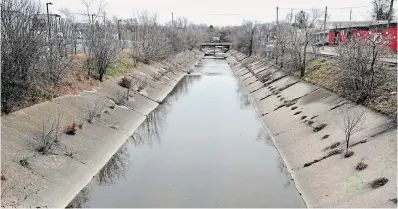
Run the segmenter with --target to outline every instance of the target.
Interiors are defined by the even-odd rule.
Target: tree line
[[[93,6],[92,2],[82,0],[82,7],[85,14],[86,20],[82,22],[78,22],[75,14],[69,10],[64,8],[60,10],[64,21],[59,20],[60,27],[50,29],[46,16],[42,8],[36,1],[24,0],[3,0],[1,4],[1,52],[2,56],[1,63],[1,97],[2,95],[1,106],[2,113],[8,113],[24,106],[28,103],[35,103],[44,98],[48,99],[55,95],[48,95],[48,89],[56,89],[61,87],[66,76],[71,73],[76,52],[76,45],[81,44],[87,57],[84,67],[87,71],[87,75],[103,81],[109,67],[115,60],[122,50],[126,48],[123,44],[125,40],[119,40],[123,34],[123,39],[127,39],[134,44],[128,47],[131,52],[131,59],[148,64],[153,61],[159,61],[183,51],[194,49],[201,42],[209,39],[208,27],[190,24],[187,19],[182,17],[165,24],[159,24],[156,14],[144,11],[133,14],[131,18],[120,19],[116,17],[108,18],[100,18],[105,12],[104,2],[100,2],[99,6]],[[41,15],[47,24],[40,25],[37,20]],[[51,13],[50,24],[58,23]]]

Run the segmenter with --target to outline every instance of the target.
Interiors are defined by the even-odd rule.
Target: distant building
[[[326,31],[320,30],[317,34],[317,39],[325,39],[328,41],[328,45],[333,46],[333,45],[346,44],[352,36],[364,36],[371,35],[374,39],[374,40],[384,44],[387,39],[387,35],[389,37],[389,41],[388,45],[391,50],[397,51],[397,20],[391,21],[389,31],[387,31],[387,24],[388,22],[384,20],[378,21],[357,21],[335,22],[329,22],[326,26]]]
[[[212,42],[220,42],[220,37],[212,37]]]

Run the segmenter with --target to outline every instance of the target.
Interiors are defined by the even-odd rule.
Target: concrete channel
[[[165,101],[152,112],[131,137],[100,171],[86,188],[70,203],[69,207],[265,207],[306,207],[297,191],[294,183],[255,110],[240,83],[234,76],[226,60],[205,57],[196,66],[193,72],[181,80]]]
[[[310,208],[334,207],[343,208],[397,208],[397,131],[395,119],[388,117],[363,106],[354,103],[337,95],[337,94],[302,80],[290,73],[276,67],[273,63],[254,56],[250,57],[231,49],[227,54],[227,60],[234,73],[250,96],[256,110],[293,178],[297,188],[306,204]],[[362,114],[355,133],[351,137],[348,150],[344,132],[348,125]]]

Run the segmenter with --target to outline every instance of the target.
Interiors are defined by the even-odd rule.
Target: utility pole
[[[393,8],[393,4],[394,0],[390,0],[390,7],[388,15],[388,20],[387,18],[388,23],[387,24],[386,39],[386,43],[388,46],[390,39],[390,32],[389,34],[390,30],[390,25],[392,13]]]
[[[120,28],[120,24],[118,24],[122,21],[121,20],[117,20],[117,24],[118,34],[118,38],[119,42],[121,39]]]
[[[291,9],[290,17],[290,21],[289,23],[291,26],[292,20],[292,15],[293,9]]]
[[[49,41],[51,38],[51,28],[50,19],[48,5],[52,5],[52,2],[48,2],[47,4],[46,2],[47,17],[48,21],[47,26],[48,24],[48,31]]]
[[[172,27],[174,27],[174,23],[173,12],[172,13]]]
[[[276,64],[278,64],[278,53],[277,49],[279,41],[279,35],[278,33],[279,29],[278,14],[279,7],[276,7],[276,36],[277,40],[276,41],[275,50]]]
[[[104,11],[103,13],[104,17],[103,18],[104,26],[106,26],[106,12]]]
[[[350,17],[349,21],[351,22],[352,18],[352,9],[350,9]]]
[[[324,30],[323,31],[324,35],[324,39],[326,39],[327,35],[326,37],[326,27],[327,13],[327,5],[325,8],[324,24]],[[323,43],[322,45],[322,49],[324,49]]]
[[[94,23],[94,16],[97,16],[94,14],[91,15],[92,23],[93,25]]]
[[[121,44],[122,52],[123,50],[123,44],[121,42],[121,37],[120,28],[120,24],[121,20],[117,20],[117,25],[118,33],[118,37],[119,43]]]
[[[251,36],[250,45],[249,52],[249,56],[252,56],[253,46],[253,41],[255,28],[254,24],[252,29],[251,27]]]

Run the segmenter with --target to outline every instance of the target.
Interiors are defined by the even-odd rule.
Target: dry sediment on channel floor
[[[354,207],[358,208],[367,207],[397,207],[391,199],[397,198],[397,174],[396,170],[397,148],[397,131],[396,126],[391,119],[360,105],[356,105],[349,101],[340,97],[334,93],[304,81],[281,70],[276,68],[271,64],[254,57],[248,57],[232,49],[227,55],[227,60],[236,76],[240,81],[241,85],[248,93],[264,125],[283,159],[295,182],[298,191],[308,207],[339,207],[343,208]],[[350,149],[355,154],[348,158],[344,158],[343,153],[324,158],[332,150],[345,149],[345,135],[340,126],[343,125],[342,109],[365,112],[362,129],[352,136],[350,144],[354,145]],[[369,187],[373,180],[384,177],[389,180],[386,184],[376,189]],[[368,165],[366,169],[360,171],[356,170],[356,165],[362,160]],[[326,148],[337,142],[341,143],[337,146],[331,149]],[[322,130],[315,130],[323,124],[327,125]]]
[[[1,117],[2,126],[1,131],[2,195],[2,206],[37,207],[64,207],[83,189],[144,120],[148,114],[158,106],[173,89],[176,84],[198,63],[204,54],[197,50],[183,52],[168,60],[141,67],[126,76],[143,80],[147,79],[148,83],[145,88],[139,91],[135,88],[130,90],[127,105],[117,105],[114,100],[117,92],[127,96],[127,89],[119,86],[120,77],[102,82],[98,88],[75,95],[67,95],[23,109]],[[77,128],[76,135],[68,135],[62,132],[58,145],[47,155],[40,154],[37,150],[40,140],[40,133],[44,121],[46,132],[50,130],[51,123],[56,117],[59,111],[61,115],[59,125],[61,132],[75,121],[76,125],[83,123],[82,128]],[[88,109],[92,110],[95,103],[102,103],[104,108],[100,110],[100,117],[95,116],[92,123],[87,122]],[[154,79],[155,72],[164,74],[160,79]],[[91,105],[90,109],[86,105]]]

